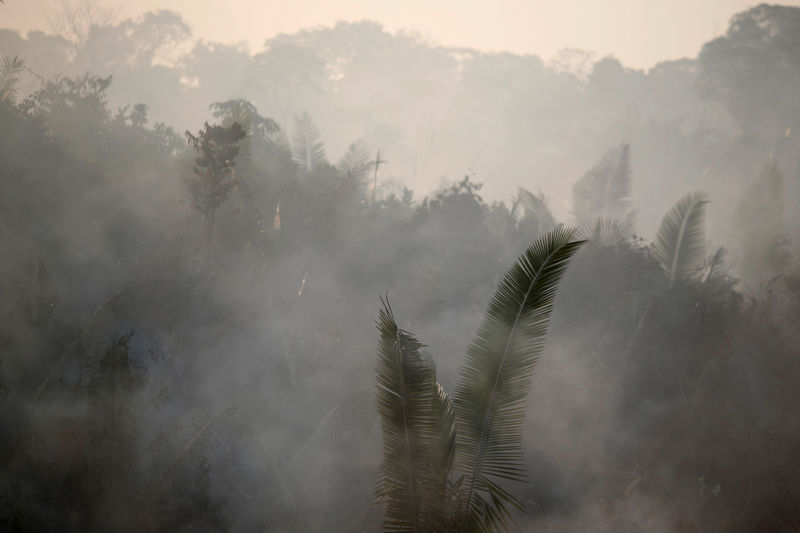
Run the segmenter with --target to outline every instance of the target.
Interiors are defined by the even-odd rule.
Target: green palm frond
[[[385,303],[377,324],[380,334],[377,369],[377,397],[378,411],[383,437],[383,460],[377,492],[378,498],[386,503],[384,527],[388,531],[441,531],[446,519],[445,502],[448,471],[455,430],[455,418],[448,398],[436,381],[435,370],[429,359],[419,351],[423,346],[412,334],[397,327],[390,305]]]
[[[607,151],[604,155],[573,187],[573,209],[576,219],[580,221],[600,216],[614,218],[622,217],[631,207],[631,184],[630,151],[628,144],[624,144]]]
[[[705,206],[708,202],[704,193],[690,193],[681,199],[663,218],[654,243],[654,252],[656,257],[660,262],[671,284],[679,277],[688,275],[700,268],[705,257]]]
[[[295,118],[295,130],[292,145],[292,156],[302,173],[306,175],[310,175],[318,165],[326,161],[326,156],[320,133],[309,114],[306,112],[301,116]]]
[[[478,332],[467,352],[466,361],[455,392],[454,405],[458,422],[455,467],[462,474],[459,507],[460,529],[485,531],[506,527],[510,516],[508,505],[521,509],[521,503],[500,485],[507,481],[520,481],[524,479],[522,436],[525,413],[525,399],[530,387],[535,363],[543,349],[550,315],[558,284],[571,258],[584,241],[574,241],[575,229],[558,228],[537,239],[507,272],[493,296]]]

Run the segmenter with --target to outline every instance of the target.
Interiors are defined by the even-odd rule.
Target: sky
[[[192,27],[195,38],[230,43],[245,41],[252,51],[260,50],[265,40],[279,33],[292,33],[304,28],[333,25],[337,21],[377,20],[389,31],[412,30],[432,43],[473,48],[483,51],[505,51],[534,54],[548,61],[562,48],[580,48],[595,52],[598,57],[613,55],[628,67],[648,69],[660,61],[696,56],[703,43],[724,33],[731,16],[759,3],[747,0],[523,0],[226,0],[80,0],[5,0],[5,6],[0,8],[0,27],[15,28],[25,33],[31,29],[49,30],[48,19],[58,12],[60,3],[93,1],[112,9],[116,20],[133,17],[150,10],[168,9],[180,12]],[[800,5],[800,0],[780,2],[789,5]]]

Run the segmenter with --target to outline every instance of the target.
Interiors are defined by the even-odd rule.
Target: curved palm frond
[[[576,220],[580,221],[600,216],[618,218],[624,215],[631,208],[631,184],[630,151],[628,144],[624,144],[607,151],[603,156],[573,187],[573,209]]]
[[[326,161],[326,156],[320,133],[309,114],[306,111],[301,117],[295,117],[295,130],[292,145],[292,157],[304,175],[310,175],[318,165]]]
[[[500,485],[508,480],[521,482],[524,478],[522,437],[525,409],[524,401],[530,388],[534,366],[543,348],[557,286],[571,258],[584,242],[573,240],[576,229],[558,228],[537,239],[507,272],[493,296],[478,332],[468,349],[465,363],[455,392],[454,405],[458,421],[455,468],[462,473],[458,515],[461,529],[483,531],[506,527],[510,516],[508,505],[521,510],[522,504]]]
[[[708,202],[705,193],[689,193],[679,201],[675,205],[663,218],[654,243],[655,256],[660,262],[671,284],[679,277],[689,275],[700,267],[705,257],[705,206]]]
[[[522,187],[518,187],[518,193],[512,209],[512,214],[518,205],[523,207],[523,220],[527,219],[531,221],[534,221],[539,234],[549,230],[556,226],[556,221],[548,207],[546,199],[543,193],[535,194]]]
[[[449,465],[454,441],[455,419],[448,398],[436,381],[435,370],[428,357],[419,350],[424,346],[410,333],[398,328],[388,303],[384,303],[377,324],[380,334],[377,369],[377,395],[378,411],[383,437],[383,460],[377,492],[378,499],[386,502],[384,527],[388,531],[438,531],[443,529],[446,512],[444,508]]]

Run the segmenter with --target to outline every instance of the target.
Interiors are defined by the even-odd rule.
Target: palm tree
[[[378,410],[383,434],[383,461],[377,495],[386,505],[384,526],[387,531],[495,531],[507,528],[511,513],[509,506],[522,511],[523,505],[505,487],[506,483],[525,480],[522,433],[525,417],[524,401],[530,388],[535,364],[543,349],[550,315],[558,284],[572,257],[584,241],[574,240],[575,229],[557,228],[536,240],[507,272],[492,298],[482,323],[469,348],[452,401],[438,382],[432,359],[421,350],[423,346],[412,334],[397,327],[391,308],[385,303],[377,324],[380,334],[378,350],[377,385]]]

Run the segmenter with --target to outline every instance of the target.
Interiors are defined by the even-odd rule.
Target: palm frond
[[[705,256],[705,206],[708,202],[704,193],[690,193],[679,201],[675,205],[663,218],[654,243],[654,252],[656,257],[660,262],[671,284],[679,277],[691,274],[701,266]]]
[[[346,174],[355,175],[361,181],[365,179],[368,173],[374,164],[363,141],[357,141],[350,144],[347,151],[340,160],[337,166]]]
[[[523,207],[523,220],[533,221],[536,224],[537,234],[541,234],[551,229],[556,226],[556,222],[547,205],[546,198],[541,192],[535,194],[522,187],[518,187],[518,193],[514,203],[513,211],[518,206]]]
[[[580,221],[600,216],[614,218],[620,218],[631,208],[631,185],[630,152],[628,144],[624,144],[607,151],[604,155],[573,187],[573,209],[576,220]]]
[[[19,82],[19,76],[25,69],[25,64],[24,60],[15,55],[14,57],[8,56],[3,57],[2,64],[0,64],[0,101],[12,100],[17,90],[17,86]]]
[[[613,219],[598,217],[594,219],[585,221],[579,226],[578,235],[582,238],[591,241],[594,246],[605,246],[614,244],[628,240],[633,236],[634,230],[634,225],[635,211],[630,211],[623,219]]]
[[[377,323],[380,334],[377,356],[377,397],[378,411],[383,437],[383,460],[377,492],[378,498],[386,503],[384,527],[388,531],[435,531],[442,530],[445,512],[443,508],[446,491],[448,472],[444,467],[448,462],[453,440],[454,418],[446,396],[436,382],[435,369],[420,351],[423,345],[410,333],[398,328],[389,305],[385,303]]]
[[[727,253],[727,249],[723,247],[719,247],[715,253],[711,257],[706,259],[704,268],[703,268],[701,276],[701,282],[706,283],[715,276],[714,275],[718,268],[722,266],[725,260]]]
[[[584,242],[574,240],[575,229],[558,228],[537,239],[507,272],[493,296],[478,332],[468,349],[465,363],[455,392],[454,405],[458,423],[455,467],[463,476],[459,506],[460,528],[464,530],[490,530],[506,527],[510,516],[508,505],[521,510],[521,503],[500,485],[506,481],[520,481],[524,479],[522,436],[525,413],[525,399],[530,387],[535,364],[543,349],[550,315],[558,283],[573,255]]]
[[[320,133],[309,114],[306,112],[301,116],[295,118],[295,130],[292,145],[292,156],[302,173],[306,175],[310,175],[318,165],[326,161],[326,156]]]

